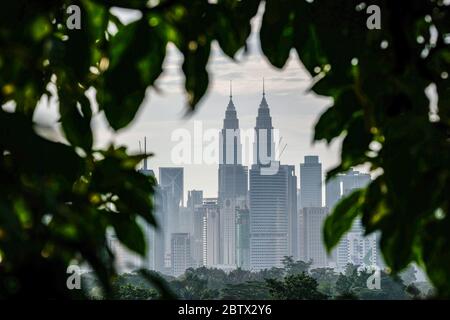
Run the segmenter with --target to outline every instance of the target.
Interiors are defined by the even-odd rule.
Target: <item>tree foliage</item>
[[[316,280],[305,272],[301,272],[303,273],[288,275],[281,281],[274,279],[267,279],[266,281],[270,292],[273,299],[284,300],[323,300],[328,297],[322,293],[318,291],[318,284]]]
[[[425,269],[440,295],[450,296],[450,258],[449,173],[450,55],[449,51],[450,15],[449,5],[442,0],[297,1],[279,0],[220,0],[214,3],[204,0],[190,1],[162,0],[154,4],[133,0],[68,0],[34,1],[16,0],[3,2],[0,17],[0,205],[0,296],[16,296],[33,294],[39,280],[47,297],[74,296],[65,286],[65,267],[72,261],[86,261],[93,267],[107,290],[114,272],[112,256],[106,243],[106,230],[113,227],[122,243],[141,255],[146,249],[135,217],[141,216],[153,224],[151,197],[155,181],[136,172],[135,167],[144,156],[129,156],[125,149],[112,146],[106,150],[95,150],[91,122],[96,112],[103,112],[110,126],[117,131],[125,127],[134,119],[150,87],[160,75],[168,43],[174,44],[184,57],[182,66],[189,109],[194,109],[207,90],[209,77],[206,68],[214,41],[233,60],[238,50],[245,49],[250,30],[250,19],[255,16],[261,2],[265,7],[259,34],[263,53],[274,67],[283,68],[293,49],[314,79],[311,92],[332,98],[333,104],[317,121],[314,139],[330,142],[339,137],[343,138],[340,164],[328,176],[345,171],[356,165],[367,164],[379,176],[365,189],[354,193],[340,203],[326,222],[324,233],[327,245],[331,249],[348,229],[355,218],[361,218],[367,233],[381,231],[381,247],[385,260],[395,273],[413,261]],[[56,97],[60,126],[64,135],[64,143],[40,136],[34,116],[38,102]],[[381,30],[371,30],[366,27],[367,14],[365,9],[373,3],[381,7]],[[115,6],[140,11],[140,19],[124,26],[110,9]],[[70,30],[66,25],[68,5],[78,5],[82,11],[81,30]],[[425,90],[434,90],[438,105],[432,109]]]

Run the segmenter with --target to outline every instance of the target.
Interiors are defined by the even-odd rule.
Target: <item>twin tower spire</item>
[[[269,107],[265,97],[265,82],[263,77],[262,90],[262,99],[259,105],[255,128],[256,132],[256,146],[255,150],[256,154],[255,163],[265,162],[260,160],[259,156],[261,149],[265,149],[263,152],[271,158],[274,149],[273,144],[273,139],[272,130],[273,130]],[[235,156],[231,156],[232,163],[236,163],[238,161],[240,152],[240,143],[237,136],[227,138],[226,133],[227,129],[238,130],[239,128],[239,120],[238,120],[235,106],[233,102],[232,85],[232,81],[230,81],[229,102],[225,114],[223,125],[221,140],[221,163],[230,163],[226,158],[227,153],[229,154],[232,149]]]

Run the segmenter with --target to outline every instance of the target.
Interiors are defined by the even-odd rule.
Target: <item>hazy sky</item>
[[[210,74],[210,84],[206,95],[201,102],[196,112],[190,117],[185,117],[186,101],[183,89],[184,76],[181,71],[182,56],[173,45],[169,46],[162,77],[157,81],[159,91],[150,88],[138,114],[129,127],[116,133],[109,129],[101,113],[96,116],[93,124],[97,146],[103,146],[113,141],[117,144],[128,146],[130,150],[138,152],[139,148],[138,141],[147,136],[147,149],[156,155],[148,160],[149,166],[158,176],[158,166],[180,166],[172,162],[171,155],[172,149],[178,143],[171,139],[173,132],[180,128],[188,129],[193,137],[194,121],[201,121],[204,130],[215,129],[220,130],[229,98],[229,81],[233,80],[233,100],[236,107],[241,129],[249,129],[255,126],[257,110],[262,97],[262,78],[265,77],[266,96],[271,112],[274,127],[279,130],[286,148],[281,158],[281,163],[295,165],[299,177],[299,165],[305,155],[314,154],[319,156],[325,170],[338,164],[339,153],[338,146],[335,142],[330,149],[323,143],[312,145],[313,127],[319,116],[332,101],[307,92],[312,80],[293,51],[285,69],[279,70],[271,67],[261,53],[258,34],[261,20],[260,14],[252,21],[253,32],[249,40],[249,51],[247,55],[239,54],[237,64],[223,54],[218,46],[214,44],[208,67]],[[189,164],[184,166],[185,193],[192,189],[204,190],[207,197],[217,197],[217,164]],[[43,101],[38,108],[36,119],[49,123],[56,120],[55,103]],[[131,21],[135,15],[131,12],[119,11],[123,21]]]

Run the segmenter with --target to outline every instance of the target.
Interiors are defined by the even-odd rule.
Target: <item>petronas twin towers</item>
[[[266,98],[263,80],[262,99],[259,106],[256,121],[253,154],[253,164],[250,170],[242,164],[242,149],[239,132],[239,122],[233,100],[230,82],[230,99],[225,113],[225,117],[220,137],[219,188],[219,204],[221,209],[222,250],[223,264],[236,264],[236,247],[243,249],[243,244],[236,243],[236,212],[244,207],[250,208],[250,222],[248,234],[248,239],[242,240],[249,244],[247,258],[239,259],[238,267],[245,267],[255,270],[259,270],[281,265],[283,257],[289,255],[297,257],[296,211],[297,213],[296,194],[297,180],[293,166],[280,165],[275,159],[274,131],[269,107]],[[273,167],[274,162],[276,170],[267,174],[263,171],[269,167]]]

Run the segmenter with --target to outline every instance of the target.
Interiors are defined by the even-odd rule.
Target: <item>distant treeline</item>
[[[195,269],[189,269],[179,278],[149,272],[160,277],[168,284],[166,288],[157,288],[143,277],[142,270],[118,275],[113,282],[114,298],[135,300],[156,299],[167,297],[167,292],[160,291],[170,291],[170,295],[184,300],[203,299],[257,300],[280,299],[389,299],[424,299],[433,296],[433,291],[430,284],[416,281],[415,271],[412,266],[399,275],[390,275],[386,270],[380,272],[380,289],[368,289],[367,280],[374,273],[370,270],[354,265],[348,265],[343,273],[337,273],[331,268],[319,268],[311,269],[311,262],[295,261],[290,257],[285,257],[282,268],[273,268],[255,272],[239,269],[227,272],[220,269],[203,267]],[[84,288],[92,299],[103,299],[100,287],[91,272],[83,275]]]

